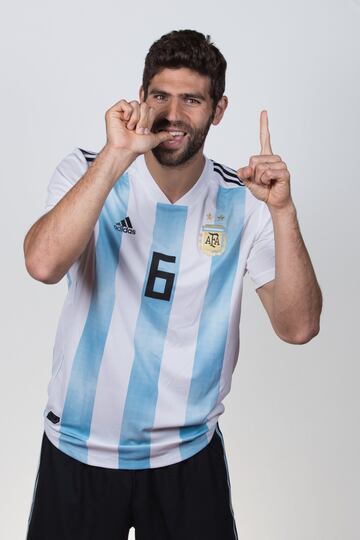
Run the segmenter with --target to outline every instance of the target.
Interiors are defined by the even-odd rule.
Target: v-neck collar
[[[144,154],[139,155],[134,162],[136,166],[139,178],[135,179],[138,181],[140,180],[143,184],[149,195],[154,202],[161,202],[173,206],[184,205],[191,206],[197,201],[199,196],[206,187],[208,183],[206,179],[211,171],[212,163],[208,157],[204,155],[205,163],[201,175],[193,186],[179,199],[176,202],[172,203],[158,185],[148,169],[145,159]]]

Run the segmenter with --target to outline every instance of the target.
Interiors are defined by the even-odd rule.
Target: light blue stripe
[[[129,192],[129,181],[127,173],[118,179],[114,187],[109,193],[99,217],[99,232],[96,246],[95,273],[91,300],[87,319],[78,345],[73,363],[63,410],[61,418],[59,449],[83,462],[87,463],[87,441],[89,436],[98,376],[105,344],[113,311],[115,296],[115,278],[122,236],[122,232],[115,229],[114,224],[127,215],[127,211]]]
[[[241,237],[244,221],[246,188],[228,189],[220,186],[217,195],[216,215],[225,215],[224,225],[226,226],[227,242],[225,250],[222,254],[212,256],[210,273],[200,321],[192,377],[188,399],[185,425],[180,430],[180,436],[183,441],[193,440],[192,444],[181,445],[182,460],[195,453],[195,447],[198,451],[203,448],[207,437],[208,428],[206,422],[208,416],[217,404],[221,374],[229,323],[230,307],[232,291],[239,258]]]
[[[163,203],[157,203],[152,245],[150,251],[141,299],[141,304],[135,331],[134,344],[135,351],[125,404],[119,444],[119,468],[150,468],[150,440],[157,400],[157,388],[163,351],[179,268],[187,213],[187,206],[178,205],[174,206]],[[145,291],[151,262],[154,251],[176,257],[175,263],[160,261],[159,269],[175,274],[171,295],[169,300],[158,299],[145,296]],[[160,282],[163,281],[161,293],[164,289],[164,280],[158,279],[155,283],[154,289],[159,291]]]

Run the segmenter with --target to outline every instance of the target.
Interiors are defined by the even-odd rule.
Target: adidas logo
[[[133,229],[132,224],[129,217],[126,217],[126,218],[115,224],[114,223],[114,228],[125,233],[133,234],[137,234],[136,233],[135,229]]]

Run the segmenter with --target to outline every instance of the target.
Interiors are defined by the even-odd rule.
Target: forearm
[[[89,169],[51,210],[39,219],[29,230],[24,241],[24,251],[26,268],[32,277],[46,283],[56,283],[64,276],[73,263],[83,252],[89,240],[107,196],[117,180],[128,167],[136,156],[128,152],[115,151],[106,146],[101,151]]]
[[[322,296],[310,258],[300,232],[295,207],[292,202],[288,207],[278,210],[269,208],[273,222],[275,242],[275,260],[276,276],[274,284],[273,303],[273,313],[274,323],[280,336],[292,339],[299,343],[305,342],[318,333],[320,315],[322,307]]]

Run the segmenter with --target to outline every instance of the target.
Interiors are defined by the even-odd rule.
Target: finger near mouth
[[[161,144],[169,147],[169,148],[173,147],[177,147],[181,145],[184,141],[186,137],[186,134],[179,136],[175,136],[168,139],[162,142]]]
[[[175,150],[179,148],[182,144],[188,134],[186,131],[179,129],[171,129],[173,130],[165,129],[156,129],[155,132],[158,133],[160,132],[167,133],[171,134],[171,132],[182,132],[182,135],[172,135],[164,141],[161,142],[160,145],[165,148]]]
[[[158,129],[160,130],[156,130],[156,132],[164,132],[168,133],[175,132],[181,132],[184,134],[182,135],[175,135],[171,137],[174,138],[178,138],[185,137],[187,134],[188,133],[184,130],[176,130]]]

